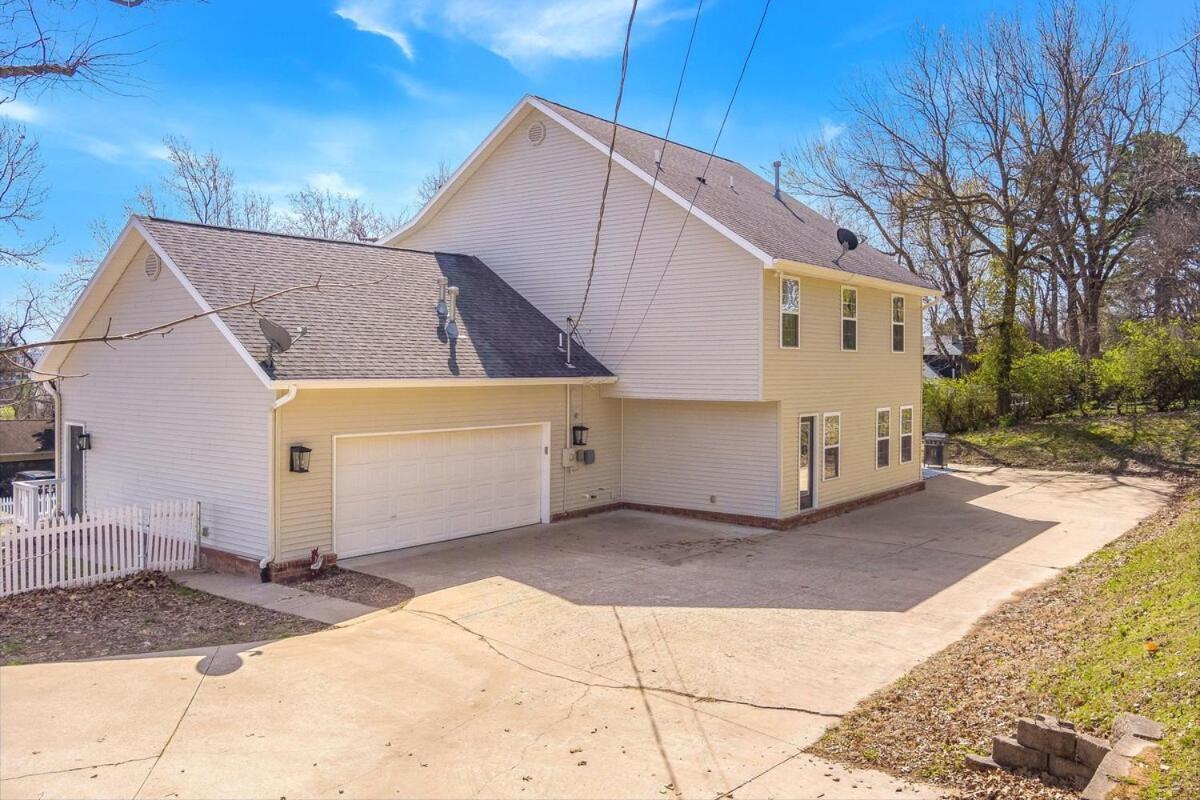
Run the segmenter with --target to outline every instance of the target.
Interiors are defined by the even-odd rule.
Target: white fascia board
[[[82,319],[83,309],[92,302],[102,283],[109,278],[108,274],[117,260],[116,255],[131,241],[130,237],[135,229],[132,217],[126,224],[83,289],[73,303],[69,311],[52,336],[51,341],[78,337],[81,328],[85,328],[91,318]],[[43,352],[34,366],[32,379],[36,381],[51,380],[58,367],[63,363],[74,345],[70,344],[49,345]]]
[[[273,383],[259,364],[236,337],[207,301],[195,288],[161,246],[135,216],[129,223],[139,231],[149,246],[160,258],[170,271],[217,329],[265,387],[270,388]]]
[[[585,385],[609,384],[618,381],[618,376],[593,376],[595,377],[496,378],[364,379],[329,379],[275,380],[270,383],[270,388],[277,390],[352,389],[427,388],[447,388],[493,386]]]
[[[529,108],[530,95],[525,95],[451,175],[430,200],[422,206],[418,213],[395,230],[379,238],[375,245],[382,246],[390,246],[393,241],[417,229],[423,225],[458,187],[459,182],[472,172],[477,161],[481,161],[486,153],[490,152],[512,123]]]
[[[859,286],[882,289],[901,294],[940,298],[944,293],[939,290],[873,277],[836,269],[783,259],[764,262],[764,268],[779,271],[787,274],[812,277],[835,282],[849,286]]]

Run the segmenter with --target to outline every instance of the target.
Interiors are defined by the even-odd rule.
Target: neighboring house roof
[[[136,219],[209,306],[217,308],[290,287],[320,281],[331,286],[373,282],[360,288],[293,292],[260,306],[261,313],[292,331],[304,325],[309,331],[285,353],[275,355],[274,380],[324,380],[607,377],[612,374],[583,348],[574,347],[572,369],[557,348],[559,328],[474,256],[384,248],[369,245],[226,228],[140,216]],[[268,348],[254,309],[240,308],[218,314],[234,337],[254,359],[265,360]],[[439,277],[460,288],[458,312],[459,339],[451,350],[435,316]]]
[[[939,349],[937,337],[931,336],[923,336],[923,349],[925,355],[943,355],[943,351]],[[941,344],[945,351],[945,355],[953,357],[961,357],[963,353],[959,342],[951,339],[944,339]]]
[[[687,206],[696,195],[693,213],[760,258],[795,262],[847,274],[858,275],[933,291],[935,287],[864,243],[833,263],[841,251],[836,237],[837,225],[784,192],[776,199],[773,184],[739,163],[717,156],[712,159],[703,186],[698,181],[708,162],[708,153],[670,140],[664,146],[663,138],[618,124],[614,154],[645,176],[655,176],[655,152],[662,151],[657,188]],[[445,185],[439,195],[452,193],[454,182],[471,170],[471,163],[487,151],[490,140],[516,120],[524,106],[535,108],[566,124],[607,154],[613,128],[610,121],[540,97],[526,96]],[[440,202],[437,196],[417,216],[398,231],[384,238],[385,243],[422,223],[424,216]]]
[[[19,454],[28,454],[46,452],[48,458],[53,456],[54,420],[0,420],[0,455]]]

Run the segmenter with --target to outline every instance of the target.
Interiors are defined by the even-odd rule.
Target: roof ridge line
[[[416,253],[430,255],[445,255],[471,259],[471,254],[443,251],[433,251],[399,247],[370,242],[343,240],[277,231],[266,231],[163,217],[153,215],[133,214],[134,218],[144,221],[158,222],[175,225],[245,234],[266,236],[304,241],[369,248],[378,250]]]

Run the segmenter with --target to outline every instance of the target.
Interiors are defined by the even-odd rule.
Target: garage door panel
[[[543,503],[543,466],[542,425],[339,438],[336,459],[335,536],[339,555],[346,557],[453,538],[539,522]]]

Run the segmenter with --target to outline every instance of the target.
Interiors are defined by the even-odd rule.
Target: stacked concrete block
[[[1088,800],[1106,800],[1109,791],[1119,785],[1130,772],[1133,760],[1143,755],[1162,735],[1161,725],[1139,715],[1123,714],[1114,722],[1114,736],[1111,742],[1076,730],[1073,724],[1049,715],[1018,719],[1015,737],[998,736],[993,738],[990,758],[973,754],[966,756],[966,766],[972,770],[1018,769],[1051,775],[1078,788],[1086,787],[1084,797]]]

